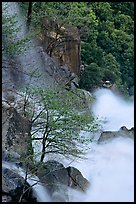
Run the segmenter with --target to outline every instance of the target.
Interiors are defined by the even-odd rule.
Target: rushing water
[[[71,191],[71,201],[92,202],[134,202],[134,142],[132,139],[119,137],[105,144],[98,144],[94,143],[90,144],[90,150],[86,153],[87,160],[81,160],[73,162],[72,165],[78,168],[89,181],[90,181],[91,185],[86,195],[80,193]],[[96,97],[96,101],[93,108],[94,115],[101,117],[108,122],[103,124],[103,130],[117,130],[124,125],[128,128],[134,127],[134,102],[127,102],[117,95],[116,95],[111,91],[107,89],[99,89],[94,93]]]
[[[125,126],[128,128],[130,128],[134,126],[134,101],[125,101],[121,96],[117,95],[110,90],[105,88],[101,88],[103,89],[97,89],[95,93],[94,94],[96,97],[96,103],[93,105],[92,110],[93,108],[93,113],[101,119],[105,121],[105,122],[103,125],[103,129],[106,130],[114,131],[119,130],[119,129],[121,126]]]

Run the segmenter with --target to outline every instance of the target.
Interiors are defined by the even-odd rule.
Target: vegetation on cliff
[[[77,27],[80,35],[81,41],[81,63],[84,65],[85,69],[80,78],[80,87],[90,91],[94,88],[97,87],[107,80],[111,81],[111,83],[116,83],[122,92],[130,95],[134,94],[134,2],[34,2],[32,6],[32,24],[39,30],[44,29],[43,26],[43,21],[44,17],[48,18],[50,23],[50,20],[54,21],[61,22],[63,26],[69,24]],[[25,13],[28,8],[28,2],[24,3],[20,3],[23,8]],[[52,31],[53,30],[58,28],[52,27]]]

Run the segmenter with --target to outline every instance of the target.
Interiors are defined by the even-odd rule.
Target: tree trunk
[[[27,31],[28,33],[30,29],[31,20],[32,14],[32,2],[29,2],[28,8],[27,19],[26,25]]]

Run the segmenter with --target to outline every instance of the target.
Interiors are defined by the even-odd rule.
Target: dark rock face
[[[84,192],[86,191],[90,184],[87,179],[85,179],[79,170],[73,167],[68,166],[70,167],[65,168],[62,164],[58,162],[53,160],[50,160],[42,164],[37,165],[37,168],[35,168],[35,174],[39,177],[40,181],[45,187],[53,203],[54,202],[69,202],[69,198],[68,189],[69,187],[79,191]],[[33,202],[37,202],[33,188],[30,186],[26,179],[23,178],[18,171],[18,167],[14,168],[15,167],[14,163],[8,162],[3,161],[2,172],[2,196],[3,202],[21,202],[29,202],[29,201]]]
[[[102,132],[99,139],[98,138],[98,143],[106,141],[110,139],[116,138],[119,137],[129,138],[134,139],[134,130],[133,126],[131,129],[128,129],[124,126],[123,126],[117,131],[106,131]]]
[[[49,87],[53,87],[58,83],[65,85],[65,84],[69,83],[72,88],[75,88],[78,84],[79,78],[78,80],[77,74],[79,71],[77,67],[80,65],[76,65],[76,72],[72,69],[71,70],[71,66],[75,68],[75,59],[72,55],[72,65],[68,66],[64,63],[60,65],[58,61],[55,59],[49,56],[43,48],[42,46],[43,44],[39,46],[34,42],[32,42],[32,46],[30,50],[28,47],[26,54],[22,55],[21,59],[14,59],[14,63],[10,63],[10,67],[9,65],[3,65],[2,74],[3,85],[2,88],[2,93],[4,97],[8,101],[14,101],[16,97],[17,97],[15,93],[19,90],[25,89],[29,84],[30,86],[30,80],[32,85],[38,86]],[[71,46],[71,54],[75,54],[75,51],[72,44]],[[33,72],[35,73],[35,76],[31,77]],[[77,60],[76,64],[77,64],[78,60]],[[68,56],[68,51],[67,54]]]
[[[64,63],[60,65],[57,61],[57,60],[51,57],[44,51],[42,47],[39,47],[39,51],[42,61],[42,62],[44,65],[44,71],[49,74],[49,76],[53,79],[55,83],[59,83],[67,86],[67,84],[70,88],[74,88],[78,86],[79,86],[78,83],[79,80],[76,74],[65,64]]]
[[[68,172],[69,178],[69,185],[70,187],[75,189],[81,191],[85,192],[88,188],[90,185],[90,184],[86,178],[84,178],[80,171],[76,168],[74,167],[69,166],[69,167],[66,168]]]
[[[31,136],[30,131],[31,125],[30,121],[26,118],[22,116],[17,112],[15,108],[8,106],[3,105],[2,108],[2,147],[3,151],[7,151],[12,153],[14,154],[18,154],[22,157],[26,157],[26,154],[28,157],[28,155],[33,152],[29,152],[32,151],[31,140]]]
[[[31,202],[36,202],[36,198],[34,198],[32,193],[32,189],[28,183],[26,182],[24,178],[18,175],[18,173],[14,172],[15,171],[3,167],[2,170],[2,198],[4,202],[28,202],[33,201]]]
[[[6,150],[2,150],[2,160],[8,162],[14,162],[15,164],[19,164],[20,162],[20,155],[18,153],[14,152],[10,153],[10,152]]]
[[[11,196],[7,195],[9,194],[5,195],[4,196],[4,192],[2,195],[2,202],[12,202],[12,200]]]

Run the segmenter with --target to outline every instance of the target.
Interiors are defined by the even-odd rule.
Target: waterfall
[[[50,76],[49,69],[49,65],[44,63],[44,59],[48,57],[44,54],[42,47],[38,46],[35,40],[36,39],[29,39],[24,45],[23,43],[24,50],[15,55],[12,54],[12,59],[9,57],[3,55],[3,60],[5,56],[5,58],[6,64],[6,69],[3,69],[3,76],[2,76],[4,83],[6,80],[6,84],[2,87],[11,89],[11,85],[12,86],[18,89],[24,88],[24,86],[30,85],[32,84],[36,86],[53,86],[55,82],[54,81],[53,77]],[[25,37],[28,37],[26,33],[26,19],[21,15],[18,2],[3,2],[2,4],[3,14],[3,18],[7,16],[10,17],[14,17],[15,22],[13,26],[12,30],[18,29],[17,31],[12,33],[11,37],[9,33],[6,37],[6,41],[9,41],[9,44],[13,44],[17,42],[19,40],[23,40],[27,38]]]
[[[118,137],[109,142],[109,141],[103,144],[98,144],[95,142],[90,143],[90,148],[86,154],[87,159],[83,160],[79,159],[74,160],[71,165],[79,169],[83,174],[90,182],[91,185],[86,194],[83,194],[69,189],[70,201],[73,202],[134,202],[134,143],[133,139],[128,138]],[[134,126],[134,102],[124,100],[121,96],[114,94],[111,90],[105,89],[97,89],[94,93],[96,100],[92,107],[94,115],[99,118],[103,119],[103,130],[111,130],[117,131],[122,125],[126,125],[127,128],[130,128]],[[64,160],[65,166],[71,161]]]
[[[88,151],[86,157],[88,158],[85,160],[79,160],[72,163],[72,165],[79,169],[88,180],[89,180],[91,185],[87,192],[84,195],[78,192],[74,192],[71,190],[70,194],[71,202],[134,202],[134,142],[130,139],[116,138],[111,142],[106,144],[100,145],[94,144],[90,145],[90,150]]]
[[[94,94],[96,98],[96,104],[95,102],[92,108],[93,113],[103,121],[103,129],[105,130],[113,131],[120,130],[118,129],[122,126],[126,126],[128,128],[134,127],[134,101],[128,101],[124,100],[121,96],[117,95],[110,90],[108,89],[100,88],[102,89],[97,89]]]

